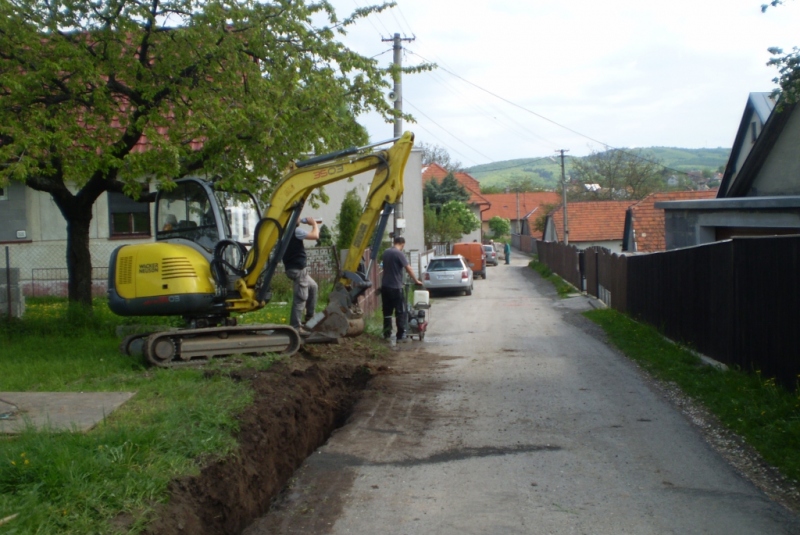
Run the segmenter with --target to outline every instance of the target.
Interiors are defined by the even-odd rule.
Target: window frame
[[[107,192],[108,196],[108,230],[110,239],[147,238],[152,237],[152,214],[150,203],[136,203],[136,205],[130,204],[136,202],[120,193],[116,192]],[[146,219],[147,223],[146,230],[136,230],[135,222],[139,214],[143,215],[146,214]],[[121,231],[116,228],[116,224],[118,220],[118,215],[127,215],[127,231]],[[132,208],[141,204],[142,209],[126,211],[125,208]]]

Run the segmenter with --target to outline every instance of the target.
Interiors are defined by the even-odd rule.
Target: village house
[[[483,220],[483,212],[491,208],[491,204],[487,199],[480,191],[480,183],[473,177],[465,172],[454,172],[453,175],[457,182],[462,185],[470,196],[467,202],[469,208],[479,221]],[[423,189],[425,184],[432,180],[440,183],[450,172],[437,163],[432,163],[422,168],[422,177]],[[482,228],[480,227],[471,233],[462,236],[461,241],[469,242],[476,241],[482,242]]]
[[[511,224],[511,233],[532,236],[541,237],[541,233],[535,230],[535,220],[546,213],[548,208],[561,203],[561,196],[555,192],[522,192],[518,193],[508,193],[486,194],[482,196],[491,203],[490,208],[483,212],[482,226],[484,235],[490,235],[489,220],[494,217],[498,217],[509,220]]]
[[[588,201],[567,203],[567,219],[568,243],[582,249],[594,246],[603,247],[617,253],[622,252],[623,233],[627,208],[635,201],[627,200],[625,201]],[[547,242],[564,242],[564,217],[562,204],[552,209],[546,218],[543,240]]]

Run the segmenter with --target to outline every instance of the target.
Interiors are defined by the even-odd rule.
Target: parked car
[[[485,252],[487,265],[491,265],[496,266],[498,265],[498,260],[497,253],[493,245],[489,244],[485,244],[483,247]]]
[[[460,255],[446,255],[431,258],[427,268],[422,277],[423,286],[432,294],[436,291],[442,290],[457,291],[462,291],[467,295],[471,295],[473,290],[473,272],[469,267],[464,257]]]
[[[460,255],[464,257],[469,268],[474,272],[474,276],[486,279],[487,272],[486,261],[486,254],[482,245],[477,242],[461,242],[453,245],[452,250],[452,255]]]

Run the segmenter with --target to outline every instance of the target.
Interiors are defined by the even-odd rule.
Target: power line
[[[375,25],[370,16],[367,16],[366,19],[373,27],[380,36],[384,35]],[[388,29],[380,18],[379,14],[375,14],[378,21],[387,33],[391,34]],[[355,0],[352,1],[357,7],[357,8],[361,9],[363,7]]]
[[[411,27],[403,13],[402,9],[401,9],[399,3],[396,7],[402,18],[412,35],[415,35],[415,33]]]
[[[481,156],[487,160],[491,160],[491,158],[483,154],[479,151],[454,135],[449,130],[445,128],[440,125],[417,107],[410,102],[406,101],[407,104],[418,112],[424,117],[444,131],[449,135]]]
[[[552,147],[557,146],[545,138],[533,132],[498,108],[491,110],[484,107],[469,100],[469,104],[480,113],[504,125],[504,127],[515,131],[524,137],[530,136]],[[430,76],[434,81],[442,86],[450,92],[458,96],[464,96],[463,92],[455,88],[449,84],[440,76],[434,71],[424,73],[424,75]],[[501,115],[506,120],[505,122],[498,119],[497,115]],[[492,106],[489,102],[487,106]]]
[[[604,142],[591,137],[559,123],[534,111],[529,109],[492,92],[468,80],[446,68],[439,66],[443,71],[460,80],[514,107],[524,111],[563,129],[603,146],[607,150],[613,150],[625,153],[635,158],[658,166],[669,171],[680,174],[687,175],[686,172],[671,168],[662,163],[639,155],[627,150],[614,147]],[[420,55],[408,49],[408,52],[419,57],[424,61],[431,63],[431,61]]]

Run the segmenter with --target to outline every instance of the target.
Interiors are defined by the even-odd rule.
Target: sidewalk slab
[[[0,392],[0,434],[17,434],[30,425],[41,430],[86,432],[92,428],[133,396],[136,392]]]

